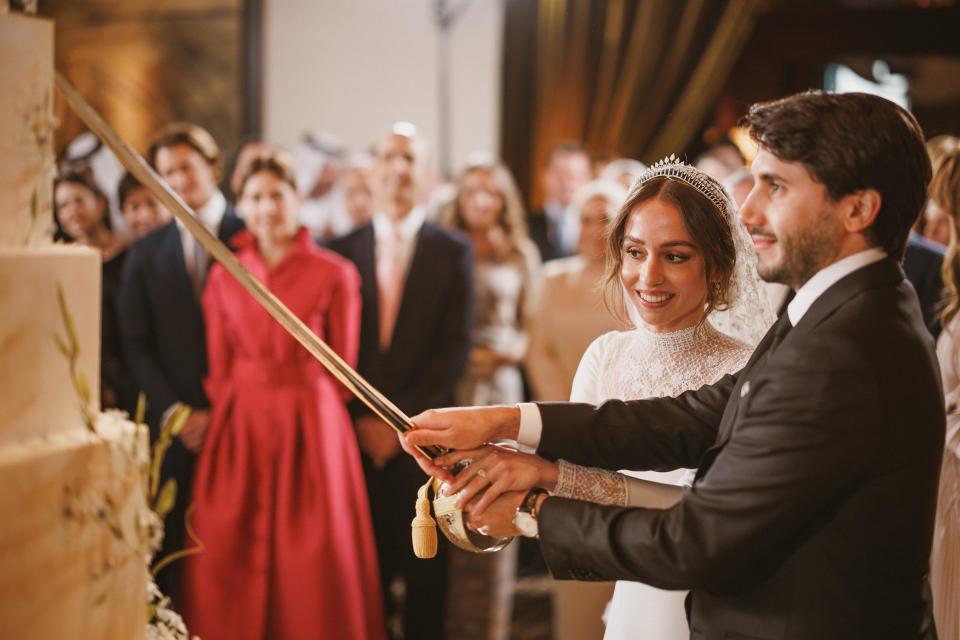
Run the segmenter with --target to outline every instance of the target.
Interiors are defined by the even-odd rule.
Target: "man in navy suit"
[[[940,303],[943,296],[943,282],[941,271],[944,261],[945,247],[924,237],[911,228],[907,241],[903,262],[903,268],[907,278],[912,284],[918,295],[925,324],[935,339],[941,331],[939,319]]]
[[[372,178],[376,211],[372,222],[341,238],[333,240],[329,246],[355,263],[362,277],[362,319],[358,371],[408,415],[453,402],[453,390],[464,369],[469,350],[473,300],[472,281],[472,251],[468,241],[425,220],[421,196],[425,144],[408,123],[399,123],[377,146]],[[411,550],[410,527],[416,493],[423,480],[413,460],[401,453],[397,438],[390,428],[357,401],[351,405],[366,474],[386,606],[391,613],[390,582],[398,577],[405,581],[404,637],[425,640],[442,637],[446,584],[446,556],[443,546],[433,560],[417,560]]]
[[[209,419],[209,404],[202,386],[207,367],[205,333],[200,299],[210,258],[178,220],[173,220],[137,241],[129,251],[119,296],[120,320],[123,343],[137,387],[146,394],[151,440],[156,440],[160,425],[175,407],[186,404],[192,411],[177,439],[166,454],[161,481],[174,477],[178,485],[176,506],[166,519],[164,543],[158,559],[183,547],[185,530],[184,522],[195,458],[202,444]],[[148,159],[159,174],[186,203],[209,230],[225,241],[244,226],[217,186],[221,165],[220,150],[209,133],[196,125],[177,123],[158,132],[148,152]],[[174,598],[178,581],[175,562],[157,576],[164,593]]]

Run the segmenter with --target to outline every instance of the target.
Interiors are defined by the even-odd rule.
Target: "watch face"
[[[515,514],[514,521],[516,528],[520,531],[523,536],[533,538],[538,537],[538,524],[536,519],[532,514],[525,512],[519,512]]]

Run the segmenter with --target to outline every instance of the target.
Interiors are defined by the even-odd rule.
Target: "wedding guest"
[[[130,230],[126,226],[117,198],[117,187],[125,170],[109,148],[92,133],[86,130],[70,141],[63,153],[61,173],[79,172],[89,176],[108,200],[108,216],[110,227],[114,234],[126,240],[131,240]]]
[[[199,304],[211,258],[178,220],[172,220],[136,241],[128,253],[118,299],[120,325],[125,357],[138,388],[146,394],[148,422],[154,441],[165,418],[180,404],[192,408],[189,417],[165,456],[161,479],[175,478],[180,496],[189,495],[196,454],[201,448],[209,420],[209,404],[202,382],[207,370],[204,322]],[[194,212],[203,225],[225,242],[244,226],[217,186],[222,165],[220,149],[209,132],[194,124],[176,123],[162,129],[154,138],[146,156],[157,172]],[[165,537],[158,559],[178,550],[184,546],[186,500],[180,499],[165,520]],[[158,576],[158,585],[177,603],[179,563],[171,563]]]
[[[331,633],[338,638],[362,640],[385,637],[374,543],[359,454],[344,400],[352,396],[219,265],[213,265],[203,297],[210,368],[205,384],[212,407],[210,426],[197,465],[192,494],[193,524],[204,549],[185,561],[182,611],[190,631],[208,640],[298,639]],[[233,237],[240,262],[351,366],[356,364],[360,325],[360,278],[352,262],[316,245],[298,222],[298,198],[291,166],[282,155],[275,153],[252,159],[239,185],[248,230]]]
[[[504,165],[488,157],[474,156],[457,179],[457,196],[441,215],[441,225],[462,231],[472,242],[474,261],[473,267],[475,302],[474,308],[473,341],[466,373],[457,387],[456,402],[461,405],[487,405],[522,401],[523,383],[519,366],[527,353],[530,325],[540,290],[540,262],[536,247],[526,235],[523,208],[512,177]]]
[[[344,193],[340,180],[343,167],[344,149],[336,139],[326,134],[317,137],[306,133],[295,150],[296,171],[298,190],[304,199],[299,212],[301,222],[318,242],[324,242],[332,238],[346,233],[354,226],[347,212]]]
[[[136,402],[136,388],[131,381],[125,363],[117,325],[116,298],[125,259],[126,241],[112,232],[107,198],[89,173],[67,172],[56,179],[54,189],[54,212],[59,238],[99,250],[103,261],[101,294],[101,407],[119,408],[132,413]]]
[[[542,209],[530,213],[527,220],[530,238],[536,243],[543,261],[573,255],[577,249],[578,237],[579,215],[569,207],[577,190],[592,179],[590,159],[582,146],[574,144],[562,144],[551,149],[543,176],[544,203]]]
[[[911,238],[915,243],[919,240],[925,247],[944,253],[949,243],[952,223],[951,216],[939,206],[937,202],[928,200],[924,210],[918,218],[913,227],[915,233],[911,234]],[[944,156],[960,147],[960,139],[946,134],[932,137],[926,141],[926,149],[931,161],[931,166],[936,167]]]
[[[698,156],[694,164],[697,168],[721,183],[734,172],[744,166],[744,159],[738,149],[731,142],[724,142],[713,146]]]
[[[153,230],[162,226],[171,221],[172,215],[168,209],[154,196],[152,192],[128,172],[121,179],[118,186],[118,202],[123,216],[136,239],[143,237]]]
[[[377,143],[371,183],[375,210],[372,222],[330,243],[329,247],[353,261],[361,275],[362,312],[358,371],[409,416],[431,406],[453,403],[455,386],[464,372],[470,346],[470,329],[473,316],[472,253],[467,240],[426,220],[423,203],[425,144],[409,123],[399,123]],[[373,518],[384,598],[388,613],[402,617],[403,637],[424,640],[443,637],[447,578],[447,548],[442,541],[437,558],[422,561],[414,557],[410,544],[410,524],[417,490],[424,481],[414,461],[401,453],[395,432],[356,400],[349,405],[361,450]],[[396,578],[406,586],[402,610],[389,587]]]
[[[103,380],[110,381],[109,387],[116,398],[110,402],[105,402],[104,406],[115,407],[126,411],[131,415],[135,414],[138,395],[138,389],[124,355],[123,344],[120,331],[120,316],[118,296],[121,284],[123,268],[129,247],[125,247],[109,264],[116,263],[110,272],[105,268],[103,280],[102,345],[101,375]],[[152,193],[129,173],[125,173],[120,180],[117,189],[117,202],[124,220],[134,239],[140,238],[171,220],[172,214]]]
[[[525,363],[529,381],[534,397],[539,400],[568,400],[575,372],[585,350],[595,338],[618,328],[624,328],[605,308],[600,287],[605,271],[605,251],[608,223],[625,199],[627,192],[616,182],[594,181],[580,189],[574,197],[572,208],[580,217],[578,251],[576,255],[552,261],[544,265],[542,294],[529,332],[531,341]]]
[[[637,178],[645,172],[646,166],[637,160],[630,158],[617,158],[606,164],[602,171],[597,174],[599,180],[608,181],[614,181],[620,183],[624,189],[629,190]]]
[[[270,154],[273,149],[272,145],[262,140],[252,140],[243,144],[237,152],[234,162],[233,170],[230,175],[230,190],[233,198],[239,198],[242,179],[248,172],[249,165],[255,159],[261,156]]]
[[[58,237],[67,241],[97,249],[102,254],[104,261],[108,261],[122,250],[126,244],[124,240],[113,233],[108,215],[108,200],[89,174],[70,170],[56,179],[54,187],[54,213]]]
[[[373,216],[373,199],[371,187],[371,176],[372,158],[366,154],[356,154],[349,159],[341,178],[342,187],[344,194],[346,209],[351,225],[351,229],[358,228],[370,222]]]
[[[947,415],[947,430],[941,473],[936,526],[931,559],[931,579],[936,626],[941,640],[960,640],[960,312],[960,212],[960,147],[956,147],[939,159],[929,189],[931,198],[951,214],[953,224],[951,238],[943,268],[946,298],[941,320],[944,327],[937,344],[937,354],[940,364]]]
[[[722,182],[724,188],[737,208],[741,206],[748,196],[750,192],[754,187],[755,181],[748,167],[742,167],[728,175]]]

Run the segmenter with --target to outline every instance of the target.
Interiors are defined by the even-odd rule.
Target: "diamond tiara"
[[[678,179],[694,188],[714,204],[722,213],[727,214],[729,206],[727,197],[722,187],[715,180],[696,168],[683,162],[673,154],[671,154],[650,166],[647,171],[637,178],[630,190],[631,194],[651,179],[659,177],[668,177]]]

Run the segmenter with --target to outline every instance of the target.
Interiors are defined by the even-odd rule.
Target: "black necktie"
[[[776,326],[773,338],[768,349],[768,353],[773,352],[779,345],[783,339],[789,332],[793,326],[787,313],[783,313],[779,319]]]

